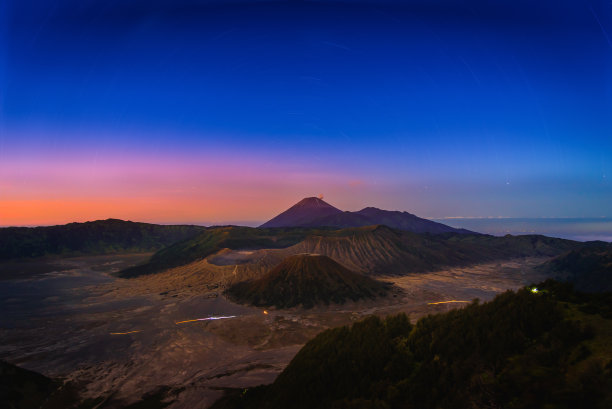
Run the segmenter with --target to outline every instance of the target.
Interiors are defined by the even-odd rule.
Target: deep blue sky
[[[35,162],[42,173],[64,161],[103,163],[108,155],[136,156],[135,162],[161,160],[160,168],[176,162],[230,158],[251,163],[245,173],[265,169],[262,185],[252,184],[246,201],[274,197],[283,204],[269,212],[250,212],[248,206],[234,219],[264,219],[303,196],[324,192],[331,202],[350,211],[369,204],[435,217],[456,216],[612,216],[612,3],[608,1],[486,1],[336,2],[316,1],[264,2],[164,1],[10,0],[2,2],[0,28],[0,188],[10,200],[62,199],[56,193],[36,188],[36,175],[13,172],[16,163]],[[67,197],[77,197],[84,184],[63,174],[60,184]],[[243,188],[232,179],[216,181],[234,189]],[[295,175],[288,183],[281,174]]]

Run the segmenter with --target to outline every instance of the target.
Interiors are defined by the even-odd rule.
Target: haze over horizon
[[[452,1],[378,2],[146,1],[132,2],[9,0],[0,7],[0,225],[45,225],[110,218],[159,223],[266,221],[302,198],[323,193],[330,204],[350,212],[368,206],[405,211],[427,218],[501,216],[519,218],[550,217],[612,217],[612,36],[612,4],[599,1],[501,1],[492,6],[481,0],[459,5]]]

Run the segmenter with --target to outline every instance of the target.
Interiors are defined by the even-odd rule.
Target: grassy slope
[[[203,227],[183,225],[168,226],[109,219],[83,223],[71,223],[66,225],[30,228],[22,227],[0,228],[0,260],[19,259],[52,256],[72,256],[76,255],[155,251],[175,242],[191,238],[203,229]]]
[[[384,284],[357,273],[352,272],[328,257],[324,256],[295,255],[287,258],[259,280],[238,283],[228,289],[226,294],[240,302],[244,302],[259,306],[275,306],[279,308],[288,308],[301,305],[309,309],[316,304],[343,303],[349,299],[355,301],[364,298],[373,298],[386,294],[387,290]]]
[[[539,294],[533,294],[527,289],[502,294],[492,301],[481,305],[474,303],[463,309],[426,317],[411,325],[404,314],[383,319],[371,317],[350,327],[343,327],[325,331],[306,344],[272,385],[254,388],[230,395],[216,404],[214,409],[231,408],[424,408],[607,408],[612,404],[612,316],[610,312],[611,294],[593,296],[575,293],[565,285],[549,281],[542,286]]]

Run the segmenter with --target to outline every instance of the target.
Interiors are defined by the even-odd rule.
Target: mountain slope
[[[275,306],[279,308],[288,308],[300,305],[310,308],[317,304],[342,303],[349,299],[355,301],[364,298],[373,298],[387,294],[387,290],[384,284],[349,270],[327,256],[303,254],[288,257],[264,276],[257,280],[238,283],[229,288],[226,293],[232,298],[240,302],[245,302],[258,306]]]
[[[601,242],[593,242],[585,244],[579,248],[570,251],[544,264],[540,268],[553,276],[559,280],[571,282],[578,290],[592,292],[612,291],[612,244]]]
[[[262,225],[260,227],[264,228],[283,227],[297,227],[309,225],[312,221],[322,217],[324,217],[342,213],[340,210],[330,205],[321,199],[314,197],[309,197],[302,200],[288,209]]]
[[[174,400],[173,395],[167,396],[168,388],[161,387],[156,392],[144,394],[139,401],[128,405],[119,398],[116,399],[112,396],[100,396],[96,398],[86,398],[82,395],[87,391],[83,383],[49,378],[43,375],[0,360],[0,409],[75,409],[112,408],[120,407],[126,409],[161,408],[168,406]]]
[[[500,237],[449,233],[436,235],[414,233],[396,230],[383,226],[369,226],[365,227],[345,229],[312,235],[294,246],[277,251],[284,255],[303,253],[315,253],[329,256],[351,270],[370,275],[399,275],[408,273],[432,271],[450,266],[460,266],[519,257],[542,256],[554,256],[575,247],[576,243],[571,241],[540,236],[512,236]]]
[[[375,223],[370,224],[382,224],[396,229],[409,231],[417,233],[435,233],[435,234],[452,232],[459,233],[473,233],[464,229],[457,229],[444,224],[421,218],[407,212],[393,211],[387,211],[372,207],[368,207],[354,213],[368,218]]]
[[[101,401],[85,400],[82,405],[78,405],[81,400],[77,386],[71,382],[65,383],[61,380],[49,378],[41,374],[27,370],[0,360],[0,408],[31,409],[42,409],[91,408]]]
[[[68,256],[90,254],[99,254],[138,251],[154,251],[176,242],[191,238],[204,229],[203,227],[188,225],[159,225],[111,219],[80,223],[72,223],[64,225],[31,228],[23,227],[14,227],[0,228],[0,260],[50,256]]]
[[[473,233],[464,229],[457,229],[446,225],[421,218],[407,212],[391,211],[382,210],[373,207],[369,207],[356,212],[346,212],[317,218],[306,225],[310,227],[325,226],[340,228],[369,226],[372,225],[384,225],[395,229],[408,231],[416,233],[430,233],[434,234],[449,233]]]

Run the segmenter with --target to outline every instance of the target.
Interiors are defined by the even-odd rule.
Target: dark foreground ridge
[[[515,293],[509,291],[484,304],[474,302],[465,308],[422,318],[413,326],[404,314],[384,318],[370,317],[349,327],[340,327],[323,332],[305,345],[273,384],[231,393],[214,405],[214,409],[283,408],[424,408],[568,408],[610,408],[612,401],[612,294],[589,295],[574,292],[570,285],[549,281],[540,285],[537,292],[527,287]]]
[[[365,298],[373,298],[386,295],[388,290],[385,284],[347,269],[329,257],[320,255],[302,254],[288,257],[264,276],[257,280],[238,283],[229,288],[226,293],[230,297],[239,302],[252,304],[258,306],[274,306],[278,308],[288,308],[301,305],[306,308],[310,308],[317,304],[342,303],[348,300],[356,301]]]
[[[106,409],[114,408],[133,409],[160,409],[172,404],[177,393],[168,387],[160,387],[153,391],[142,395],[140,400],[132,404],[125,404],[120,400],[112,400],[107,404],[108,400],[104,397],[83,399],[84,387],[74,382],[65,382],[61,380],[49,378],[41,374],[27,370],[0,360],[0,408],[5,409]]]
[[[464,229],[457,229],[446,225],[421,218],[407,212],[381,210],[374,207],[367,207],[357,212],[342,211],[320,199],[315,197],[309,197],[302,200],[287,210],[260,226],[262,228],[295,227],[327,227],[342,228],[359,227],[375,225],[384,225],[395,229],[419,233],[430,233],[434,234],[449,233],[475,233]]]

